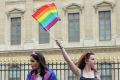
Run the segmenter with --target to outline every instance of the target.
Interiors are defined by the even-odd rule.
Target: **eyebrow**
[[[33,61],[35,60],[31,60],[29,61]]]

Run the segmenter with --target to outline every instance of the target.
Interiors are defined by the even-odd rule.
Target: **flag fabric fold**
[[[48,30],[60,20],[60,18],[58,16],[58,12],[55,4],[53,3],[49,4],[44,5],[35,12],[32,16],[32,17],[36,19],[42,28],[47,31]]]

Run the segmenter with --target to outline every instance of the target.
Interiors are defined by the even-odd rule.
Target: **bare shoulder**
[[[78,67],[76,76],[78,80],[79,80],[81,75],[81,71]]]
[[[82,71],[78,68],[77,67],[77,73],[76,75],[79,79],[80,78],[81,72]]]

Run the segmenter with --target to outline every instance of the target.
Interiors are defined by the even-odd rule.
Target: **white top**
[[[38,80],[42,80],[42,78],[43,77],[39,76],[35,79]]]

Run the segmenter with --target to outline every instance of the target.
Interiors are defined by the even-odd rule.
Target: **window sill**
[[[56,1],[54,0],[32,0],[35,1],[40,1],[44,2],[51,1]]]
[[[13,4],[20,3],[24,3],[26,1],[24,0],[14,0],[8,1],[6,0],[5,3],[8,4]]]

